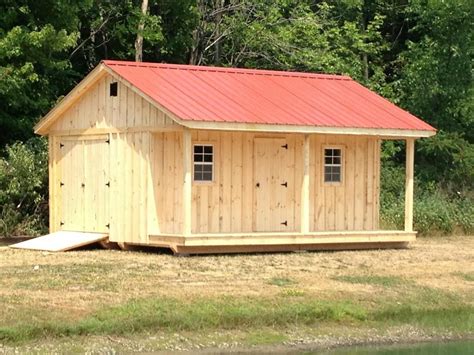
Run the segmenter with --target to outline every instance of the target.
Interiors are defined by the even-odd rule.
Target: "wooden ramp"
[[[75,232],[69,231],[61,231],[11,245],[9,246],[12,248],[24,249],[39,250],[55,252],[66,251],[104,240],[108,238],[108,234],[98,233]]]

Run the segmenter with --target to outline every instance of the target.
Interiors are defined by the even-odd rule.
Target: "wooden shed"
[[[414,139],[435,135],[434,128],[345,76],[273,71],[114,61],[103,61],[36,125],[35,132],[49,137],[50,207],[50,230],[100,233],[123,248],[132,245],[169,247],[176,253],[196,253],[396,247],[403,247],[417,235],[412,228]],[[391,231],[379,229],[380,163],[380,144],[383,139],[406,139],[406,201],[404,230]]]

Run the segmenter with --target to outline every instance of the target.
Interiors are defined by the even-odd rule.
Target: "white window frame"
[[[324,185],[328,185],[335,186],[342,185],[344,180],[344,173],[345,151],[344,146],[338,145],[326,145],[322,147],[322,181]],[[336,166],[340,167],[340,180],[338,181],[326,181],[325,176],[326,166]],[[335,149],[340,150],[340,164],[327,164],[326,161],[326,150],[329,149]]]
[[[198,184],[211,184],[215,182],[215,162],[216,158],[215,145],[211,143],[199,142],[194,142],[192,146],[192,160],[193,164],[192,179],[193,183]],[[196,162],[194,159],[196,153],[195,152],[195,147],[198,146],[203,147],[203,153],[201,154],[205,154],[204,151],[204,147],[212,147],[212,162],[208,162],[200,161]],[[196,180],[195,177],[195,169],[196,165],[206,165],[211,166],[211,180]],[[196,154],[200,154],[202,153],[198,153]]]

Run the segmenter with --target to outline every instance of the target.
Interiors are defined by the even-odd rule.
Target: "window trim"
[[[323,185],[328,186],[342,186],[345,180],[344,174],[345,172],[345,146],[343,145],[323,145],[322,148],[321,154],[322,158],[321,171],[321,177]],[[341,152],[341,158],[340,169],[341,167],[340,176],[340,181],[325,181],[325,166],[326,168],[325,157],[326,157],[325,152],[326,149],[339,149]],[[335,165],[330,165],[333,166]]]
[[[202,141],[196,141],[192,143],[192,183],[198,185],[211,185],[216,183],[216,171],[215,167],[216,161],[216,142]],[[194,162],[194,146],[212,146],[212,151],[213,162]],[[195,180],[195,176],[194,174],[195,168],[195,164],[211,165],[212,169],[212,180]]]

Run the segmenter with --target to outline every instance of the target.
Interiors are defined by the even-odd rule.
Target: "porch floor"
[[[165,234],[149,235],[149,245],[171,248],[176,253],[191,254],[233,252],[293,251],[298,250],[330,250],[384,248],[401,248],[406,247],[408,242],[416,240],[416,232],[376,230],[374,231],[331,231],[300,233],[296,232],[290,233],[267,232],[263,233],[230,233],[208,234],[192,234],[187,236],[176,234]]]

